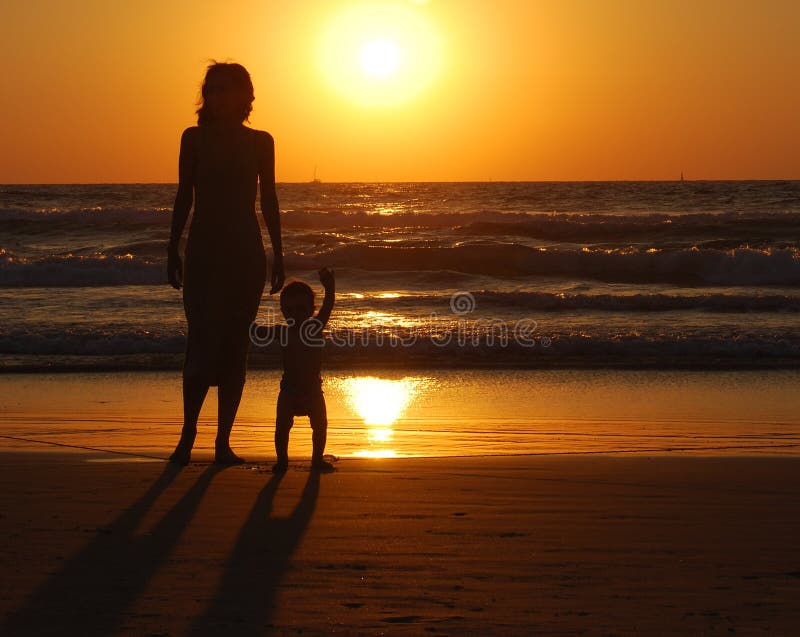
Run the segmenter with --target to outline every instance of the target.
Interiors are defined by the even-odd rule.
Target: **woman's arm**
[[[168,281],[176,289],[182,288],[183,266],[179,252],[180,239],[193,204],[193,193],[195,169],[195,154],[194,133],[197,127],[191,127],[184,130],[181,139],[179,159],[179,183],[174,205],[171,223],[170,239],[168,245]]]
[[[270,295],[282,289],[285,277],[284,273],[282,243],[278,201],[275,184],[275,165],[274,140],[268,132],[261,132],[259,144],[260,153],[259,174],[262,213],[271,241],[274,255],[271,276],[271,284]]]

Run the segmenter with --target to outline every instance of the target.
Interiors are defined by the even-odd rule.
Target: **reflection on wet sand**
[[[368,376],[341,379],[341,390],[352,409],[363,421],[366,428],[368,448],[357,450],[354,455],[361,457],[382,458],[397,457],[398,453],[390,447],[395,433],[392,426],[402,415],[408,405],[423,389],[425,382],[422,378],[406,378],[395,380]]]

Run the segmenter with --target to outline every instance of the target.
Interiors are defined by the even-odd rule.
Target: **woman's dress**
[[[208,131],[201,125],[197,133],[194,211],[188,234],[185,258],[183,299],[188,328],[183,374],[185,378],[197,379],[211,386],[227,381],[244,381],[250,340],[249,328],[256,316],[266,280],[266,258],[255,208],[256,195],[258,188],[258,162],[255,130],[244,128],[246,144],[236,143],[228,156],[216,146],[212,146]]]

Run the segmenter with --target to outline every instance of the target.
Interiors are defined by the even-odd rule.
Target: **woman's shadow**
[[[260,493],[241,531],[226,567],[217,591],[206,612],[195,620],[189,632],[192,635],[213,635],[232,634],[251,635],[268,633],[272,625],[270,621],[275,608],[275,598],[280,582],[288,567],[290,558],[298,546],[314,513],[319,493],[319,473],[311,471],[299,502],[291,514],[284,518],[271,518],[272,503],[284,474],[275,474]]]
[[[92,541],[29,597],[21,607],[9,615],[0,627],[0,635],[111,635],[120,627],[133,603],[137,600],[161,564],[165,562],[193,517],[212,480],[222,468],[213,465],[206,469],[192,486],[148,534],[137,537],[134,533],[145,516],[181,470],[173,464],[169,464],[145,494],[108,526],[101,529]]]

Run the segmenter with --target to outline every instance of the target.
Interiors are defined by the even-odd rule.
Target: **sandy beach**
[[[728,457],[576,455],[487,458],[340,460],[336,474],[317,476],[299,460],[282,479],[273,476],[265,463],[222,469],[201,462],[180,470],[161,462],[129,461],[107,453],[2,453],[0,476],[2,590],[0,597],[3,635],[76,634],[90,635],[289,634],[671,635],[702,634],[794,634],[800,618],[799,459],[786,457]]]

